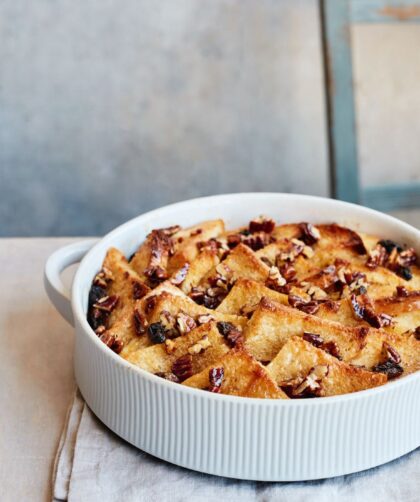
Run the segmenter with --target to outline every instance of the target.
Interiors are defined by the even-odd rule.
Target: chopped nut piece
[[[328,375],[329,369],[328,365],[317,365],[311,369],[301,383],[291,390],[291,397],[318,397],[321,395],[322,385],[321,387],[322,379]]]
[[[323,345],[324,341],[324,340],[320,335],[307,332],[304,332],[303,337],[304,340],[307,341],[316,347],[320,347]]]
[[[188,333],[192,330],[197,326],[196,323],[192,317],[182,312],[181,312],[177,315],[176,322],[179,331],[181,335]]]
[[[358,297],[353,293],[350,298],[354,313],[356,317],[364,320],[372,326],[376,328],[380,328],[388,326],[392,324],[392,317],[386,314],[381,313],[379,314],[376,313],[370,301],[365,294]]]
[[[396,289],[396,293],[395,293],[397,297],[408,297],[409,295],[409,291],[403,286],[397,286]]]
[[[321,237],[321,235],[319,231],[315,226],[310,223],[304,222],[299,225],[301,231],[301,235],[300,238],[304,243],[308,245],[312,245],[316,243]]]
[[[190,265],[187,261],[180,269],[179,269],[171,280],[171,283],[178,286],[182,284],[182,283],[185,279],[189,269]]]
[[[281,289],[285,284],[286,286],[286,281],[282,276],[279,270],[276,266],[272,266],[269,271],[269,275],[265,283],[265,285],[269,288],[274,290],[278,290]]]
[[[179,383],[180,381],[178,377],[172,373],[170,372],[158,372],[154,375],[167,380],[175,383]]]
[[[319,310],[320,306],[318,302],[313,300],[314,301],[306,301],[302,298],[296,295],[289,294],[288,299],[289,304],[293,307],[298,309],[308,314],[315,314]]]
[[[395,363],[400,363],[401,361],[401,357],[394,347],[392,347],[389,343],[385,342],[383,342],[383,349],[385,353],[387,359]]]
[[[307,341],[316,347],[321,349],[340,360],[341,358],[338,347],[334,341],[325,342],[323,338],[316,334],[304,332],[303,339]]]
[[[192,358],[191,354],[185,354],[179,358],[173,363],[172,368],[172,372],[179,380],[181,382],[193,375],[192,366]]]
[[[302,253],[305,257],[310,258],[314,256],[314,251],[310,246],[306,245],[305,246],[302,251]]]
[[[214,320],[216,318],[210,314],[205,314],[197,317],[197,323],[200,325],[205,324]]]
[[[209,387],[209,391],[215,393],[219,393],[220,391],[224,376],[224,371],[223,367],[218,367],[220,368],[211,368],[209,371],[209,381],[210,385]]]
[[[170,339],[166,339],[165,342],[165,349],[168,354],[173,353],[176,347],[175,342],[172,342],[174,341]]]
[[[137,309],[135,309],[134,312],[134,327],[136,335],[140,336],[147,332],[148,322],[145,316]]]
[[[144,310],[145,308],[145,313],[148,314],[153,310],[156,305],[157,301],[157,296],[155,295],[153,295],[151,296],[145,300],[145,305]]]
[[[133,298],[136,300],[143,298],[147,293],[149,289],[148,289],[146,285],[139,281],[134,281],[133,284]]]
[[[103,310],[109,313],[113,311],[117,304],[119,299],[117,295],[113,295],[111,296],[106,296],[99,299],[93,306],[95,308],[100,309],[98,310]]]
[[[95,333],[99,336],[103,334],[106,330],[106,327],[104,325],[100,325],[95,331]]]
[[[307,293],[315,300],[322,300],[326,298],[327,298],[327,293],[319,287],[311,285],[313,286],[310,286]]]
[[[219,332],[226,340],[231,347],[237,346],[243,343],[243,335],[241,331],[237,327],[231,323],[222,321],[217,323],[217,328]]]
[[[112,350],[116,353],[119,354],[121,351],[123,347],[123,342],[115,337],[115,336],[108,334],[105,332],[100,336],[100,340]]]
[[[212,345],[211,344],[211,343],[206,334],[203,338],[189,348],[188,351],[189,354],[193,355],[201,353],[207,348]]]
[[[250,221],[249,226],[249,230],[251,233],[262,232],[269,233],[273,232],[273,231],[275,227],[275,221],[270,218],[265,218],[263,215],[258,218]]]

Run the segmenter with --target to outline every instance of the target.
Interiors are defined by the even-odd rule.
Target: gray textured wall
[[[267,190],[327,194],[324,105],[317,0],[127,0],[123,1],[87,0],[3,0],[0,4],[0,235],[72,235],[101,234],[128,218],[163,204],[200,195],[233,191]]]
[[[76,235],[101,234],[123,221],[146,210],[186,198],[220,192],[262,190],[328,194],[325,119],[318,0],[0,0],[0,235]],[[420,179],[419,115],[420,111],[420,26],[361,26],[353,28],[357,118],[362,183],[371,185]]]

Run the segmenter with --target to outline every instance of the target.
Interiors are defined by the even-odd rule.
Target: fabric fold
[[[293,483],[248,482],[202,474],[170,464],[155,458],[130,445],[114,434],[96,418],[77,391],[72,403],[59,445],[54,469],[53,486],[54,502],[69,501],[111,502],[123,500],[127,502],[141,501],[150,502],[203,502],[216,499],[243,502],[259,501],[270,502],[294,501],[329,502],[334,501],[351,502],[355,500],[372,501],[392,501],[417,502],[420,491],[420,449],[386,465],[355,474],[317,481]]]

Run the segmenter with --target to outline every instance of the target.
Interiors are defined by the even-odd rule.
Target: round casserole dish
[[[301,195],[266,193],[243,193],[200,198],[167,206],[140,216],[117,228],[98,241],[84,241],[60,249],[49,258],[45,270],[45,286],[50,298],[58,310],[75,328],[75,376],[82,395],[95,415],[115,433],[142,450],[174,464],[207,473],[241,479],[267,481],[289,481],[325,478],[361,471],[390,461],[420,446],[420,429],[417,424],[420,413],[420,371],[380,387],[351,394],[314,399],[280,400],[245,398],[206,392],[167,381],[132,365],[106,347],[87,324],[86,315],[89,289],[93,278],[100,268],[108,247],[115,246],[130,256],[152,229],[177,224],[188,226],[207,219],[223,218],[228,228],[239,227],[260,213],[269,216],[281,223],[308,221],[314,223],[333,222],[409,245],[420,251],[420,231],[391,217],[366,208],[334,200]],[[65,267],[81,260],[69,296],[60,279],[60,274]]]

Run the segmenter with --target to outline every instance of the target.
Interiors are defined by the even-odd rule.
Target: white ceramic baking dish
[[[174,204],[142,215],[119,227],[98,241],[85,241],[62,248],[50,256],[45,268],[45,286],[51,300],[59,311],[75,328],[75,376],[81,392],[92,411],[114,432],[137,447],[157,457],[184,467],[217,475],[249,480],[284,481],[326,478],[363,470],[388,462],[420,446],[420,371],[378,388],[341,396],[313,399],[291,400],[267,400],[214,394],[172,383],[131,365],[106,347],[91,329],[86,320],[88,294],[93,277],[100,268],[107,249],[114,245],[130,256],[152,228],[179,224],[186,226],[208,219],[223,218],[230,229],[244,224],[257,215],[263,214],[275,218],[277,222],[309,221],[314,222],[335,222],[411,245],[420,251],[420,231],[391,217],[363,207],[328,199],[300,195],[265,193],[248,193],[207,197]],[[64,268],[81,260],[73,284],[71,297],[61,282],[60,275]]]

